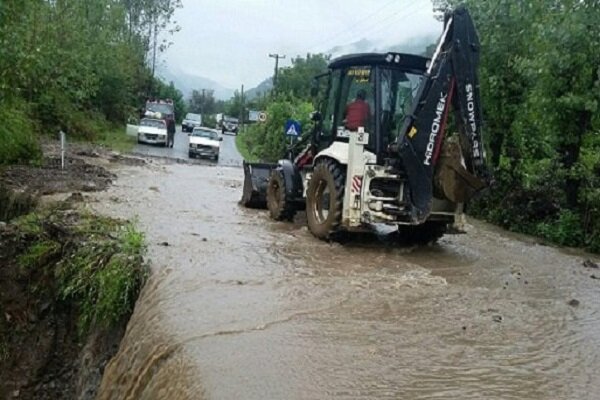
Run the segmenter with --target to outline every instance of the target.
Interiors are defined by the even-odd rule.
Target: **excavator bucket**
[[[465,167],[463,153],[458,135],[454,135],[446,139],[442,146],[442,153],[438,162],[434,179],[435,188],[447,199],[455,203],[466,203],[476,194],[488,186],[484,180],[470,173]]]
[[[267,209],[266,197],[268,182],[271,171],[278,166],[277,164],[263,163],[249,163],[244,160],[243,164],[244,174],[243,194],[242,195],[241,204],[245,207],[252,208]]]

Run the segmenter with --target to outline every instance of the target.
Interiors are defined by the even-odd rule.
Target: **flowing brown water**
[[[343,245],[325,243],[312,238],[302,222],[291,224],[271,222],[265,212],[244,209],[236,205],[241,193],[242,169],[220,167],[172,165],[121,171],[119,181],[109,192],[98,194],[97,209],[124,217],[138,216],[140,225],[147,233],[154,275],[142,294],[117,357],[106,367],[100,399],[175,399],[180,398],[239,399],[600,399],[600,281],[589,277],[598,271],[581,266],[586,254],[571,254],[474,222],[467,235],[444,237],[436,247],[402,248],[372,240],[358,240]],[[573,298],[580,302],[579,306],[568,305]]]

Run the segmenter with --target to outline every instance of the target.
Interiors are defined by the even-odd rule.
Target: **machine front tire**
[[[279,170],[275,169],[271,171],[268,184],[266,197],[268,210],[271,218],[278,221],[293,221],[296,210],[293,203],[286,197],[286,188],[285,179],[282,172]]]
[[[345,171],[338,163],[332,160],[324,160],[317,163],[315,167],[306,192],[306,210],[308,227],[312,234],[320,239],[331,239],[335,234],[339,232],[342,218],[345,178]]]

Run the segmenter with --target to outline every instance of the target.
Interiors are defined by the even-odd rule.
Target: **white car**
[[[220,146],[222,139],[216,131],[206,128],[195,128],[189,135],[189,157],[193,158],[197,156],[206,156],[212,158],[217,161],[219,157]]]
[[[140,122],[138,129],[137,137],[138,143],[158,144],[167,145],[167,130],[166,121],[159,119],[147,118],[143,118]]]

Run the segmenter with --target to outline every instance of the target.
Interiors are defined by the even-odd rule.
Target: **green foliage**
[[[217,128],[217,124],[216,117],[215,115],[210,115],[206,114],[202,116],[202,125],[207,127],[215,129]]]
[[[35,242],[29,247],[25,253],[20,255],[18,259],[18,264],[24,268],[33,268],[43,266],[49,259],[59,254],[61,247],[60,243],[50,240],[41,240],[43,241]]]
[[[1,2],[0,10],[0,121],[0,164],[37,160],[40,156],[35,133],[55,134],[62,128],[72,137],[93,138],[107,129],[108,124],[122,123],[140,108],[154,85],[151,70],[146,64],[146,59],[155,59],[155,48],[159,52],[166,48],[164,42],[154,44],[154,38],[167,36],[160,33],[171,28],[170,21],[175,9],[181,5],[180,0],[94,0],[52,1],[21,0]],[[181,100],[179,107],[183,110],[185,106]]]
[[[72,299],[79,303],[80,307],[79,329],[81,333],[85,333],[92,325],[110,326],[116,323],[125,315],[131,312],[136,299],[146,274],[142,261],[142,256],[145,249],[143,234],[135,230],[131,225],[115,228],[112,223],[99,220],[91,231],[90,241],[78,247],[70,257],[62,261],[57,270],[60,284],[60,292],[63,299]],[[116,233],[116,240],[107,240],[107,236]]]
[[[244,133],[239,133],[235,138],[236,147],[243,159],[249,162],[258,162],[259,160],[252,155],[248,147],[247,143],[249,136],[248,132]]]
[[[128,152],[132,150],[136,143],[136,137],[128,135],[127,134],[126,130],[121,127],[106,130],[99,134],[94,141],[97,143],[113,149],[122,153]]]
[[[248,127],[246,132],[240,139],[249,151],[250,159],[257,160],[274,162],[280,159],[285,155],[288,141],[284,133],[284,126],[286,121],[291,118],[299,121],[306,132],[309,126],[309,116],[314,107],[310,102],[295,100],[275,100],[265,109],[268,117],[266,122],[254,124]]]
[[[84,335],[92,326],[109,327],[131,312],[148,272],[142,258],[146,249],[144,235],[135,229],[133,224],[105,217],[76,213],[71,210],[61,211],[59,207],[39,213],[32,213],[19,218],[14,223],[22,240],[29,244],[17,256],[17,263],[24,270],[32,273],[43,271],[52,277],[47,284],[54,287],[60,301],[68,303],[78,311],[78,327],[80,334]]]
[[[9,164],[31,162],[35,162],[41,160],[41,150],[37,139],[34,134],[34,127],[29,118],[27,113],[24,109],[22,102],[0,102],[0,166]]]
[[[257,160],[274,162],[284,157],[290,142],[284,134],[284,123],[289,119],[295,119],[301,123],[304,135],[309,134],[311,121],[309,117],[314,108],[310,95],[312,80],[315,76],[326,71],[328,58],[320,54],[314,55],[308,54],[306,58],[298,57],[292,60],[292,66],[280,69],[276,91],[268,97],[258,97],[250,107],[266,111],[268,117],[266,123],[259,123],[248,126],[246,133],[240,134],[236,142],[240,151],[245,159],[253,161]],[[238,106],[235,95],[231,102],[232,111],[238,111],[233,108]]]
[[[307,54],[306,58],[301,57],[297,57],[291,60],[293,64],[289,67],[281,68],[279,72],[275,90],[279,94],[286,94],[296,99],[310,100],[311,97],[310,92],[312,79],[317,75],[326,71],[329,57],[322,54]]]
[[[204,90],[204,89],[200,91],[198,90],[193,90],[188,106],[189,112],[203,115],[208,114],[212,114],[216,113],[216,101],[214,97],[214,90]]]
[[[35,213],[29,213],[18,218],[15,223],[22,235],[39,235],[43,234],[42,219],[39,214]]]
[[[600,90],[600,24],[600,3],[593,1],[566,0],[538,2],[517,2],[509,0],[433,0],[434,7],[442,10],[465,2],[478,28],[482,45],[480,77],[490,159],[498,182],[489,195],[471,205],[471,212],[514,230],[538,235],[560,244],[585,247],[594,251],[600,250]]]
[[[562,245],[573,246],[577,246],[584,242],[584,233],[582,227],[582,222],[578,214],[570,210],[562,210],[555,221],[549,222],[542,222],[537,225],[537,234],[551,241]]]

